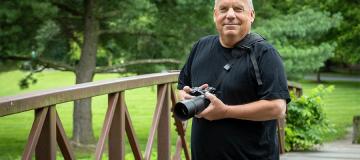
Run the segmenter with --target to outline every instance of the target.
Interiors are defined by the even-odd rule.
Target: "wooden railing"
[[[281,154],[285,153],[285,132],[286,122],[286,118],[282,118],[277,120],[278,139],[279,143],[279,153]],[[301,85],[297,83],[288,81],[288,87],[289,91],[290,91],[294,92],[295,96],[300,97],[303,93],[303,91]]]
[[[102,81],[80,84],[65,88],[59,89],[36,92],[20,95],[0,98],[0,117],[23,112],[31,110],[35,110],[35,119],[29,135],[27,143],[22,156],[23,160],[31,160],[35,151],[35,158],[41,160],[48,160],[56,158],[57,144],[65,160],[71,160],[75,159],[74,153],[65,134],[63,127],[56,110],[56,105],[61,103],[107,94],[108,96],[108,107],[105,118],[103,128],[96,147],[95,156],[97,160],[102,159],[102,155],[104,150],[106,140],[108,139],[108,145],[109,159],[124,159],[125,155],[125,133],[127,136],[135,159],[140,160],[144,159],[146,160],[150,159],[155,136],[157,132],[157,147],[158,159],[164,160],[167,159],[180,159],[182,149],[186,159],[190,159],[189,152],[185,138],[185,124],[175,119],[176,129],[179,135],[177,140],[176,151],[171,158],[170,133],[171,107],[177,102],[175,92],[171,84],[177,82],[178,73],[160,73],[122,78],[115,80]],[[157,85],[157,102],[145,151],[143,156],[133,128],[131,119],[126,104],[124,94],[126,90],[148,86]]]
[[[74,153],[65,134],[65,132],[56,110],[56,105],[61,103],[102,95],[108,95],[108,106],[101,134],[96,147],[95,156],[97,160],[101,159],[105,147],[106,139],[108,139],[108,145],[109,159],[124,159],[125,155],[125,134],[126,134],[134,156],[138,160],[146,160],[150,159],[155,136],[157,132],[157,151],[159,160],[176,159],[180,159],[182,149],[186,159],[190,160],[190,154],[187,143],[185,139],[185,132],[186,124],[174,118],[176,129],[178,135],[175,152],[171,157],[170,133],[171,107],[177,102],[175,91],[171,84],[177,82],[179,72],[173,73],[161,73],[122,78],[115,80],[110,80],[79,84],[69,87],[59,89],[36,92],[14,96],[4,97],[0,97],[0,117],[23,112],[31,110],[35,110],[35,117],[22,158],[24,160],[31,160],[35,151],[35,158],[41,160],[48,160],[56,158],[57,144],[65,160],[71,160],[75,159]],[[157,85],[157,102],[145,151],[143,155],[138,142],[126,104],[124,94],[126,90],[143,87]],[[279,123],[280,152],[284,149],[284,123]],[[289,89],[294,90],[301,94],[301,88],[298,84],[289,83]]]

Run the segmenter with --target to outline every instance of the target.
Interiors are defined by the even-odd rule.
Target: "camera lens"
[[[202,96],[194,97],[194,98],[182,101],[179,102],[175,104],[174,111],[176,117],[181,120],[184,121],[188,119],[193,117],[194,115],[199,113],[205,109],[209,104],[210,103],[209,100],[206,99],[204,95],[200,95]]]

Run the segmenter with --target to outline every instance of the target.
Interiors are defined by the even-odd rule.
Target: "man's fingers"
[[[199,88],[204,89],[208,88],[208,84],[204,84],[199,87]]]
[[[184,99],[190,99],[194,97],[195,96],[192,96],[188,94],[187,93],[184,97]]]
[[[199,117],[203,117],[203,115],[206,115],[210,110],[211,109],[209,105],[207,108],[205,108],[202,112],[197,115]]]
[[[182,89],[187,93],[191,92],[191,88],[188,86],[186,86]]]
[[[205,95],[205,97],[211,101],[212,102],[218,98],[214,95],[208,92],[206,92]]]

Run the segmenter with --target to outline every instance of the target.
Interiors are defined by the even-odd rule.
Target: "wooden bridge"
[[[104,151],[106,140],[108,140],[108,145],[109,159],[124,159],[125,155],[125,134],[126,134],[134,156],[138,160],[146,160],[150,159],[155,137],[157,132],[157,151],[159,160],[174,159],[180,159],[181,151],[184,151],[185,159],[190,160],[190,152],[185,137],[185,132],[186,124],[174,118],[176,128],[178,135],[175,153],[171,154],[170,132],[171,108],[177,101],[175,90],[173,84],[177,82],[179,72],[173,73],[161,73],[144,75],[122,78],[115,80],[109,80],[79,84],[69,87],[59,89],[36,92],[14,96],[0,98],[0,117],[32,110],[35,112],[35,118],[22,157],[23,160],[31,160],[35,154],[35,159],[44,160],[49,160],[56,159],[57,146],[58,146],[65,160],[71,160],[75,159],[74,153],[65,134],[63,126],[56,110],[56,105],[66,102],[102,95],[108,95],[108,106],[101,134],[96,147],[95,155],[95,159],[100,160]],[[131,89],[144,87],[157,85],[157,101],[149,136],[144,154],[142,154],[132,123],[130,115],[127,108],[124,96],[125,91]],[[281,140],[280,147],[282,153],[284,149],[284,120],[279,120],[279,136]],[[293,83],[289,83],[289,89],[294,90],[301,95],[301,87]]]

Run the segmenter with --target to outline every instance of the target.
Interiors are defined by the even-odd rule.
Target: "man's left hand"
[[[229,109],[227,105],[226,105],[219,99],[214,95],[208,92],[205,95],[207,99],[209,99],[211,103],[210,102],[209,106],[199,114],[195,116],[199,118],[204,118],[211,121],[213,120],[217,120],[221,119],[226,118],[226,116],[228,109]]]

